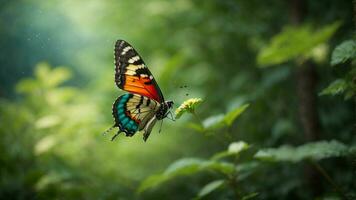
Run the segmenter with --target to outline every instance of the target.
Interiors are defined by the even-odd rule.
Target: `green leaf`
[[[260,162],[254,161],[248,161],[250,162],[245,162],[236,165],[236,169],[235,169],[238,175],[237,180],[237,181],[241,181],[246,179],[252,175],[260,165]]]
[[[220,128],[224,126],[223,120],[224,118],[224,114],[217,114],[219,115],[214,115],[207,118],[202,122],[204,129],[216,129]]]
[[[149,189],[156,187],[161,184],[170,179],[169,178],[169,177],[163,174],[158,174],[160,175],[154,175],[150,176],[147,178],[142,182],[141,183],[138,189],[137,188],[137,193],[141,193]]]
[[[336,47],[332,53],[331,60],[331,65],[334,66],[338,64],[345,63],[347,60],[352,59],[356,57],[356,40],[348,40],[346,41],[345,41]]]
[[[255,192],[244,196],[242,199],[243,200],[247,200],[252,199],[259,195],[259,193]]]
[[[332,157],[339,157],[348,155],[350,153],[348,147],[344,144],[335,140],[329,141],[331,142],[326,141],[322,141],[311,143],[306,144],[298,147],[284,146],[277,148],[271,148],[259,150],[255,155],[255,158],[267,161],[272,161],[276,162],[279,161],[294,162],[298,162],[307,159],[319,160]]]
[[[205,196],[209,194],[215,190],[219,188],[224,185],[225,181],[223,180],[217,180],[213,181],[209,183],[202,188],[198,194],[198,198],[204,197]]]
[[[34,150],[36,155],[40,155],[41,154],[49,151],[56,143],[57,142],[54,136],[55,135],[49,135],[39,140],[36,144]]]
[[[48,76],[48,75],[50,72],[50,65],[48,63],[44,62],[41,62],[37,64],[35,68],[35,75],[38,80],[43,81],[47,80]]]
[[[52,88],[57,86],[70,79],[72,75],[71,71],[68,69],[64,67],[57,67],[53,69],[52,69],[49,74],[46,81],[47,85],[47,86]]]
[[[287,26],[278,34],[272,38],[270,44],[264,48],[262,48],[257,57],[257,61],[259,65],[263,67],[266,66],[278,64],[300,57],[310,56],[314,48],[330,39],[331,36],[333,35],[340,25],[341,24],[337,22],[320,29],[316,31],[312,29],[310,25],[304,25],[299,27],[295,27]]]
[[[35,90],[39,88],[39,85],[37,81],[33,79],[29,78],[25,78],[27,79],[23,79],[18,83],[17,83],[16,87],[16,91],[19,93],[31,93],[35,91]]]
[[[184,158],[173,163],[168,167],[164,173],[168,175],[182,175],[194,173],[199,170],[199,168],[202,164],[204,161],[200,159],[190,158]]]
[[[204,171],[210,170],[218,172],[225,174],[230,174],[234,172],[234,165],[229,163],[216,161],[204,160],[193,158],[185,158],[175,162],[168,167],[163,174],[154,175],[149,177],[143,181],[138,189],[139,193],[151,188],[153,188],[161,184],[178,176],[183,176],[190,175]]]
[[[229,126],[233,125],[232,124],[236,119],[238,117],[249,107],[249,104],[245,104],[241,106],[230,112],[226,114],[224,118],[224,122]]]
[[[35,123],[35,127],[38,129],[40,129],[49,128],[57,125],[61,122],[61,118],[59,116],[55,115],[48,115],[43,117],[42,117],[38,119]]]
[[[188,123],[187,126],[188,127],[198,132],[204,132],[205,130],[205,129],[202,125],[195,123]]]
[[[230,144],[228,148],[228,152],[229,152],[233,153],[238,154],[244,150],[245,150],[249,148],[249,146],[246,142],[242,141],[237,141],[239,142],[234,142]]]
[[[234,142],[230,144],[227,151],[223,151],[215,154],[216,155],[213,155],[211,159],[214,160],[218,160],[227,157],[232,156],[236,156],[241,152],[249,148],[249,145],[243,141],[237,141],[239,142]]]
[[[209,117],[203,121],[203,125],[205,129],[217,129],[228,126],[227,127],[231,126],[236,119],[249,107],[249,104],[245,104],[231,111],[224,115],[222,114],[217,115]]]
[[[343,93],[347,88],[348,87],[346,81],[343,79],[337,79],[331,83],[328,87],[323,89],[319,94],[320,95],[335,95]]]

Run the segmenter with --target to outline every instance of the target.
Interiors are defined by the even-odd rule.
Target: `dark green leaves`
[[[306,57],[310,56],[311,52],[314,48],[330,39],[330,38],[338,28],[340,25],[340,23],[334,23],[317,30],[312,28],[310,25],[305,25],[298,27],[291,26],[287,26],[278,34],[271,39],[270,44],[260,50],[257,59],[258,64],[263,67],[273,65],[279,64],[287,61],[301,57]]]
[[[337,79],[331,83],[327,88],[323,89],[320,95],[335,95],[343,93],[347,88],[347,82],[343,79]]]
[[[320,95],[338,95],[343,94],[345,99],[346,100],[356,95],[356,72],[355,63],[351,62],[350,70],[342,77],[344,78],[339,78],[334,81],[328,86],[321,91]],[[348,40],[343,42],[335,48],[332,53],[330,65],[334,66],[339,65],[346,65],[346,61],[351,61],[355,60],[356,54],[356,40]]]
[[[331,59],[331,65],[333,66],[339,64],[344,63],[348,60],[354,59],[356,56],[356,41],[354,40],[348,40],[343,42],[335,48],[332,54]]]

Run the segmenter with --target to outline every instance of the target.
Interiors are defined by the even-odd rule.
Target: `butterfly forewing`
[[[122,40],[118,40],[115,45],[115,81],[117,86],[122,89],[126,91],[145,96],[158,102],[161,103],[164,101],[163,95],[154,78],[142,59],[133,47],[127,42]]]

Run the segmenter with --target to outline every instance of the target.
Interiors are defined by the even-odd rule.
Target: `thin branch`
[[[336,191],[340,194],[343,199],[348,200],[350,200],[349,199],[345,193],[342,189],[330,176],[326,171],[318,162],[311,160],[310,161],[311,163],[317,170],[329,183],[334,189]]]

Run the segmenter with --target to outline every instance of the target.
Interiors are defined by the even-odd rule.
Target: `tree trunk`
[[[297,83],[296,84],[298,100],[298,104],[299,118],[304,132],[305,142],[309,142],[317,140],[320,138],[320,127],[318,114],[317,109],[317,98],[316,93],[317,77],[317,73],[315,67],[311,62],[306,61],[301,63],[297,64],[296,69],[296,74],[295,74]],[[305,165],[305,178],[306,182],[312,193],[314,197],[320,196],[323,191],[321,178],[318,172],[310,165]],[[294,25],[300,25],[304,18],[306,14],[306,4],[305,0],[291,0],[290,5],[291,12],[290,19]]]

